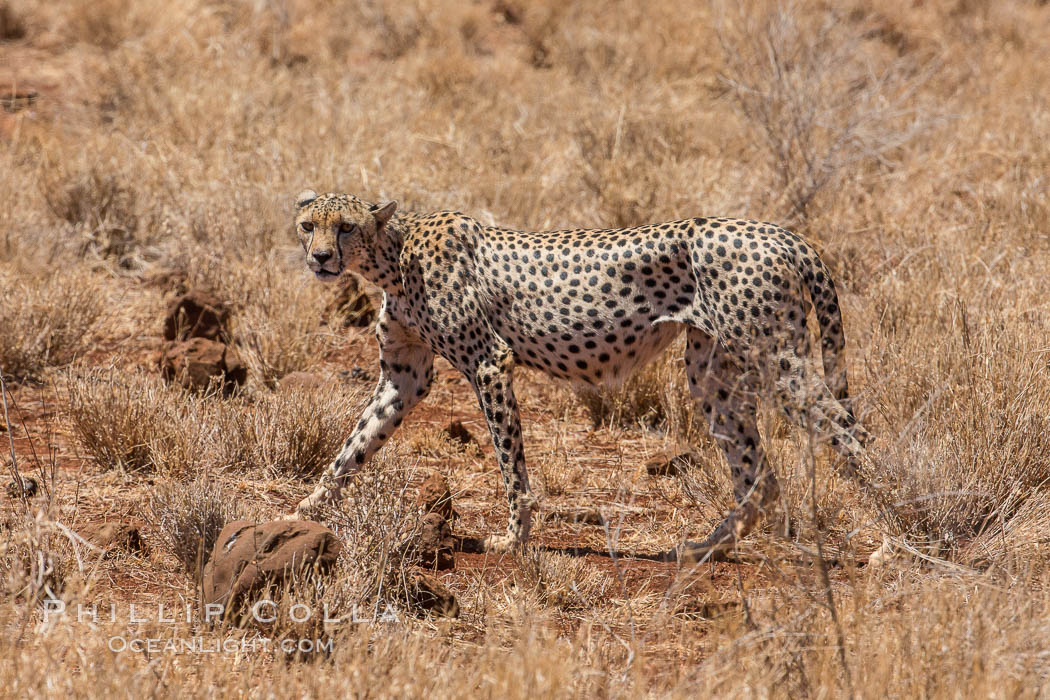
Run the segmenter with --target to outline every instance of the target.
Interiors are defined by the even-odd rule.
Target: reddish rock
[[[268,584],[279,585],[289,574],[309,570],[323,574],[329,573],[339,556],[342,546],[334,532],[313,521],[288,520],[255,524],[245,521],[236,521],[226,525],[216,541],[203,573],[202,589],[204,602],[236,606],[244,603]]]
[[[229,309],[225,304],[214,297],[199,291],[191,291],[176,298],[169,305],[165,316],[164,337],[170,341],[179,341],[197,337],[215,340],[228,335]]]
[[[453,498],[447,481],[442,474],[436,471],[432,471],[422,485],[417,497],[417,502],[425,513],[436,513],[449,520],[455,519],[457,515],[453,508]]]
[[[687,452],[669,457],[663,455],[647,462],[646,469],[650,476],[675,476],[702,465],[702,458],[696,452]]]
[[[318,375],[307,372],[297,371],[286,375],[278,382],[278,389],[283,392],[302,390],[320,390],[325,388],[330,384]]]
[[[423,568],[435,571],[455,569],[454,553],[455,549],[455,540],[452,534],[450,525],[446,519],[437,513],[429,513],[424,517],[418,543],[418,553],[420,564]]]
[[[453,594],[435,577],[417,572],[409,572],[405,574],[403,596],[408,606],[420,612],[430,612],[448,617],[459,617],[460,607]]]
[[[86,541],[105,550],[122,550],[129,553],[145,554],[148,550],[146,544],[141,535],[138,525],[133,523],[117,521],[94,523],[87,524],[80,529],[79,533]]]
[[[465,446],[472,445],[479,446],[478,442],[470,432],[463,424],[460,420],[454,420],[449,423],[444,432],[451,440]]]
[[[398,557],[406,564],[417,564],[423,568],[433,571],[451,570],[455,568],[454,553],[458,547],[456,539],[453,535],[448,521],[438,513],[428,513],[422,519],[420,532],[401,544],[397,551]]]
[[[233,349],[222,343],[204,338],[192,338],[188,340],[171,344],[165,352],[161,361],[162,374],[166,380],[179,383],[185,388],[198,391],[208,389],[215,383],[221,385],[223,392],[228,393],[238,386],[244,383],[247,377],[247,369]]]

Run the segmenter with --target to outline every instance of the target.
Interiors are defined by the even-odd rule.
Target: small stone
[[[477,441],[467,428],[463,424],[460,420],[454,420],[449,423],[444,432],[451,440],[465,446],[473,445],[477,447],[479,445]]]
[[[171,302],[165,315],[164,336],[168,341],[179,341],[196,337],[217,340],[221,337],[228,335],[228,324],[230,313],[226,305],[211,295],[198,291],[191,291],[178,297]]]
[[[202,590],[204,602],[236,606],[250,603],[250,598],[270,584],[277,586],[291,574],[308,569],[327,576],[338,559],[342,545],[335,533],[317,522],[298,520],[280,520],[260,524],[238,521],[227,524],[219,534],[203,572]]]
[[[429,612],[448,617],[455,618],[459,616],[460,608],[454,596],[436,577],[416,572],[408,572],[405,576],[403,593],[405,601],[410,607],[420,612]]]
[[[15,498],[22,498],[23,490],[27,498],[35,496],[38,492],[39,488],[38,483],[35,478],[28,476],[20,476],[21,482],[21,486],[16,479],[12,479],[7,485],[5,490],[8,496]]]
[[[234,349],[222,343],[204,338],[192,338],[188,340],[171,344],[165,352],[161,362],[161,371],[166,380],[179,383],[186,389],[198,391],[208,390],[215,384],[221,385],[224,394],[228,394],[247,380],[247,370]]]
[[[112,521],[113,522],[89,523],[80,529],[79,534],[87,541],[107,551],[120,550],[130,553],[145,554],[148,550],[146,544],[142,537],[138,525],[126,522]]]
[[[279,390],[283,392],[302,390],[311,391],[324,389],[328,384],[323,378],[315,374],[301,371],[298,371],[287,374],[279,381],[278,386]]]
[[[417,498],[417,502],[425,513],[436,513],[449,520],[455,519],[457,515],[453,507],[453,498],[447,481],[442,474],[436,471],[432,471],[422,485]]]
[[[703,463],[700,455],[694,452],[686,452],[669,458],[665,455],[649,461],[646,465],[646,470],[650,476],[675,476],[684,473],[685,471],[699,467]]]

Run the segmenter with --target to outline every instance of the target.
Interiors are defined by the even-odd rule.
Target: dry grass
[[[770,200],[759,205],[782,213],[781,221],[804,226],[818,197],[836,189],[844,177],[856,179],[871,175],[873,169],[892,167],[902,147],[934,124],[941,116],[921,88],[940,68],[937,59],[898,47],[898,51],[857,51],[873,33],[871,14],[859,8],[803,15],[793,3],[783,3],[761,13],[737,4],[718,5],[716,30],[725,67],[720,75],[776,179]]]
[[[401,459],[381,453],[349,488],[345,500],[324,514],[323,522],[339,535],[344,545],[339,564],[339,581],[325,592],[333,606],[345,610],[357,603],[371,611],[381,611],[387,604],[404,607],[401,602],[407,568],[412,562],[406,561],[405,542],[419,533],[418,514],[408,489],[415,471]]]
[[[535,549],[531,549],[522,556],[518,587],[528,595],[534,596],[535,600],[530,602],[566,610],[579,610],[594,607],[601,603],[612,588],[612,583],[606,575],[593,569],[587,562],[577,557]]]
[[[116,468],[132,471],[150,469],[171,473],[189,473],[198,469],[208,442],[214,442],[214,412],[207,402],[198,399],[176,387],[169,387],[157,376],[121,373],[110,369],[94,371],[82,376],[71,376],[69,384],[69,414],[73,429],[82,447],[104,469]]]
[[[46,601],[60,599],[64,593],[71,566],[65,534],[44,519],[25,517],[9,524],[0,541],[0,580],[3,584],[3,592],[6,602],[18,604],[32,609]]]
[[[346,438],[347,427],[356,417],[365,397],[336,385],[325,391],[301,389],[282,390],[278,393],[259,396],[252,400],[224,406],[216,418],[216,435],[220,436],[215,445],[218,464],[255,472],[269,472],[276,475],[315,477],[328,466]]]
[[[700,440],[706,436],[706,430],[696,417],[682,363],[684,344],[678,341],[673,349],[668,351],[657,361],[639,370],[617,387],[586,388],[579,391],[578,398],[586,410],[594,426],[613,425],[628,427],[641,427],[664,431],[683,440]]]
[[[0,115],[0,372],[19,379],[3,444],[28,468],[51,459],[46,501],[5,500],[0,562],[8,593],[0,607],[0,682],[12,695],[200,694],[500,696],[1042,696],[1047,683],[1048,406],[1050,220],[1047,94],[1032,87],[1050,83],[1050,8],[1039,2],[966,0],[712,3],[481,0],[213,2],[0,2],[0,97],[33,90],[35,102],[7,100]],[[547,549],[515,558],[468,558],[444,578],[463,608],[456,622],[406,616],[399,625],[351,625],[337,630],[329,662],[284,665],[279,654],[152,656],[108,651],[126,623],[40,625],[43,598],[186,603],[201,543],[234,511],[265,519],[288,509],[332,456],[376,376],[372,334],[325,325],[330,290],[307,278],[288,222],[292,195],[306,186],[396,199],[409,210],[455,209],[518,228],[613,226],[699,215],[740,215],[792,224],[814,241],[839,279],[855,405],[875,437],[869,467],[898,504],[916,554],[878,573],[852,567],[877,536],[875,509],[819,450],[764,409],[761,427],[784,494],[768,524],[745,543],[741,562],[681,574],[620,554],[651,554],[706,535],[729,503],[729,480],[717,450],[695,425],[676,352],[613,392],[580,398],[533,372],[517,375],[527,451],[544,512],[599,507],[604,526],[542,515],[534,535]],[[347,544],[336,585],[311,593],[317,600],[398,605],[399,545],[419,525],[412,501],[416,464],[446,473],[456,495],[458,532],[484,535],[502,528],[502,485],[469,388],[441,361],[433,392],[352,489],[353,499],[327,519]],[[250,369],[249,386],[236,399],[189,395],[160,383],[153,362],[166,288],[145,282],[167,277],[218,296],[233,310],[232,339]],[[58,525],[141,514],[164,556],[91,563]],[[706,465],[679,478],[649,477],[642,466],[656,451],[692,442]],[[467,421],[482,447],[460,450],[438,434],[453,417]],[[273,392],[281,377],[302,369],[330,379],[322,388]],[[190,623],[152,630],[170,636],[221,634]],[[334,377],[356,366],[373,373],[369,380]]]
[[[0,309],[0,369],[7,375],[18,378],[39,378],[46,368],[67,365],[91,347],[91,334],[105,313],[100,280],[91,275],[82,274],[71,278],[16,271],[6,274],[0,269],[0,295],[3,299]]]
[[[169,475],[193,474],[206,465],[265,474],[313,477],[328,465],[346,437],[346,429],[366,399],[363,391],[340,385],[336,378],[328,391],[300,388],[285,389],[277,393],[264,391],[224,401],[219,394],[194,395],[153,375],[123,373],[111,369],[70,376],[68,413],[79,444],[103,469],[116,468],[131,471],[150,469]]]
[[[306,284],[301,279],[293,281],[274,274],[263,273],[251,281],[251,291],[245,294],[244,309],[238,316],[238,341],[252,377],[265,386],[274,387],[281,378],[292,372],[316,369],[327,353],[338,348],[345,340],[334,331],[320,326],[325,300],[325,288]]]
[[[167,548],[194,579],[198,578],[222,529],[226,524],[239,518],[237,507],[220,488],[219,484],[202,476],[189,483],[170,482],[159,485],[154,489],[150,502],[150,510]]]

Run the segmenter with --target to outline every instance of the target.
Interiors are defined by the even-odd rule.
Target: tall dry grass
[[[0,296],[3,300],[0,311],[0,371],[15,378],[42,378],[45,369],[67,365],[92,348],[92,334],[105,315],[106,309],[101,295],[104,287],[98,278],[90,274],[79,273],[71,277],[54,276],[35,271],[14,270],[0,273]]]
[[[693,3],[411,0],[158,3],[0,2],[0,88],[40,90],[32,109],[0,113],[0,364],[5,375],[50,380],[71,396],[61,459],[95,458],[56,470],[55,519],[135,509],[205,473],[259,517],[274,515],[310,489],[308,476],[331,458],[356,404],[332,391],[287,395],[270,390],[291,371],[375,362],[369,335],[346,335],[322,324],[327,291],[306,277],[288,224],[291,195],[306,186],[395,199],[406,209],[452,208],[519,229],[624,225],[698,215],[739,215],[793,224],[815,242],[839,279],[856,409],[876,437],[869,466],[896,503],[916,555],[877,573],[850,567],[879,531],[873,504],[834,471],[831,456],[763,412],[762,430],[784,497],[741,555],[760,563],[700,574],[700,592],[640,588],[619,562],[598,573],[558,552],[530,552],[508,580],[506,560],[452,576],[464,613],[456,623],[424,620],[343,630],[331,661],[305,666],[274,664],[272,657],[148,659],[106,651],[106,640],[122,626],[35,628],[51,551],[65,572],[76,553],[19,515],[3,528],[5,576],[16,583],[0,606],[0,625],[29,632],[0,636],[0,681],[15,694],[102,695],[110,692],[283,694],[534,695],[1041,696],[1046,683],[1047,472],[1048,196],[1050,105],[1039,86],[1050,82],[1050,11],[1044,3],[959,1]],[[612,514],[601,528],[543,522],[536,535],[553,544],[650,553],[705,534],[728,505],[728,477],[714,447],[698,444],[711,469],[660,481],[637,478],[637,462],[667,442],[697,441],[676,356],[670,356],[621,392],[581,402],[534,373],[519,373],[527,449],[542,477],[532,480],[553,507],[595,501]],[[502,492],[488,452],[398,453],[453,413],[456,383],[439,381],[421,427],[406,424],[364,485],[340,529],[353,555],[341,597],[376,599],[394,563],[388,552],[414,522],[402,503],[416,458],[448,472],[463,504],[465,532],[499,529]],[[184,395],[141,373],[166,299],[144,281],[174,275],[223,299],[234,311],[233,339],[252,371],[248,393],[232,400]],[[163,559],[105,580],[146,582],[133,594],[162,597],[190,579]],[[825,580],[814,556],[818,543],[839,565]],[[156,532],[180,533],[174,519],[149,513]],[[194,506],[173,500],[165,512],[193,516]]]

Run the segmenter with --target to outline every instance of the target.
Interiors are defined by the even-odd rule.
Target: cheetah
[[[405,417],[429,393],[435,356],[441,355],[470,381],[489,428],[511,512],[505,534],[486,537],[484,551],[507,552],[526,544],[536,503],[529,486],[518,407],[513,390],[513,369],[520,364],[581,385],[614,384],[657,356],[684,330],[686,335],[685,364],[690,391],[730,467],[736,505],[704,542],[686,542],[670,554],[691,562],[726,556],[779,496],[777,480],[763,450],[757,426],[757,398],[769,391],[790,419],[829,442],[856,476],[868,435],[849,408],[842,321],[835,285],[828,269],[811,245],[795,234],[771,224],[730,218],[696,218],[631,228],[522,232],[483,224],[457,211],[418,214],[399,211],[395,201],[375,205],[348,194],[304,191],[296,197],[295,227],[310,269],[320,280],[333,280],[349,269],[382,290],[384,299],[376,327],[380,353],[379,382],[352,433],[312,493],[288,517],[307,517],[317,506],[337,501],[348,479],[389,439]],[[820,328],[823,377],[811,356],[806,317],[811,303]]]

